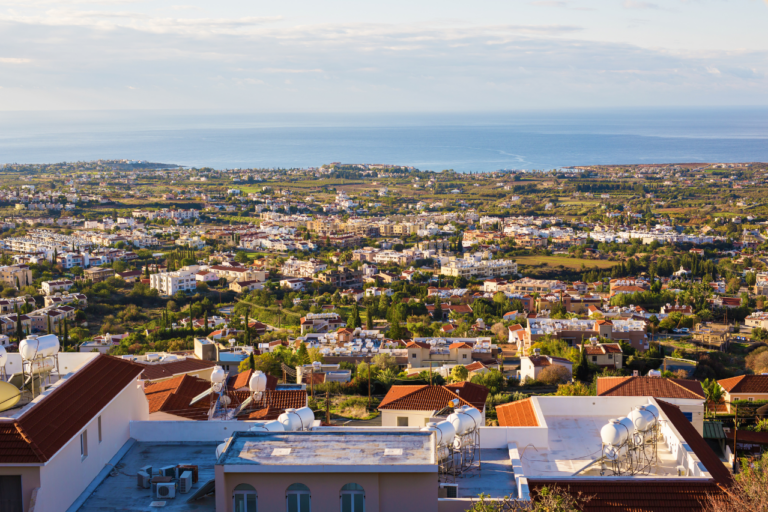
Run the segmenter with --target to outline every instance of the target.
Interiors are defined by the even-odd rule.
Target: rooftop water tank
[[[315,419],[314,414],[311,408],[307,407],[303,407],[296,410],[296,415],[297,413],[301,420],[301,428],[306,429],[311,427]]]
[[[23,360],[30,360],[39,357],[49,357],[57,354],[60,347],[58,337],[54,334],[48,334],[40,337],[32,335],[21,341],[19,348],[19,352]]]
[[[0,368],[4,367],[7,361],[8,357],[6,350],[1,344],[0,347]]]
[[[260,393],[266,390],[267,381],[267,377],[263,372],[259,371],[254,371],[249,381],[249,388],[252,393]]]
[[[642,406],[633,409],[628,416],[638,431],[645,431],[651,428],[655,423],[655,419],[653,415]]]
[[[211,383],[218,384],[223,383],[226,378],[226,373],[221,366],[216,365],[211,374]]]
[[[479,410],[471,406],[466,405],[460,410],[464,413],[470,416],[474,422],[473,424],[473,428],[477,428],[483,426],[484,426],[482,418],[482,415]]]
[[[607,445],[618,446],[624,443],[628,437],[629,433],[625,425],[624,425],[617,419],[611,419],[608,424],[602,427],[600,434],[603,443]]]
[[[255,424],[248,430],[259,432],[280,432],[285,431],[285,428],[281,422],[277,420],[273,420],[268,422]]]
[[[302,421],[297,413],[295,408],[288,408],[278,417],[278,421],[283,425],[286,431],[299,431],[302,427]]]

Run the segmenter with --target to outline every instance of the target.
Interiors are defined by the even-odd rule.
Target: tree
[[[580,354],[580,359],[578,364],[574,371],[574,374],[577,379],[583,382],[589,381],[590,376],[590,372],[586,354],[583,345],[582,346]]]
[[[584,383],[579,381],[575,381],[565,384],[560,384],[554,396],[594,396],[595,394],[591,387]]]
[[[304,342],[300,343],[300,344],[296,354],[299,364],[309,364],[310,360],[306,345]]]
[[[372,330],[374,329],[373,318],[373,309],[370,305],[366,311],[366,330]]]
[[[353,305],[349,316],[347,320],[347,328],[354,329],[362,326],[362,322],[357,305],[357,304]]]
[[[768,451],[759,458],[750,460],[746,459],[740,460],[741,473],[735,475],[733,485],[708,495],[706,500],[703,504],[703,509],[707,512],[757,511],[768,511]]]
[[[244,263],[248,263],[249,260],[248,255],[245,251],[239,251],[236,253],[235,260],[236,262],[246,264]]]
[[[490,499],[490,495],[480,494],[477,501],[473,500],[472,507],[466,512],[577,512],[584,509],[584,505],[592,500],[592,496],[587,496],[580,492],[572,494],[556,485],[552,487],[544,487],[531,493],[531,501],[526,501],[504,497],[500,499]]]
[[[395,357],[389,354],[383,353],[379,353],[374,356],[371,361],[371,365],[376,368],[382,371],[390,369],[394,371],[399,369],[399,365]]]
[[[468,371],[466,367],[462,365],[456,365],[451,371],[451,382],[462,382],[467,380],[468,376]]]
[[[538,380],[548,385],[561,384],[568,383],[572,377],[572,372],[567,367],[560,365],[553,365],[545,367],[539,374]]]

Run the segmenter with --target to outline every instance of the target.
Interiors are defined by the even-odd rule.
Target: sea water
[[[584,165],[768,161],[768,107],[738,108],[662,108],[475,113],[309,114],[278,114],[159,111],[0,112],[0,163],[47,163],[121,158],[199,167],[228,168],[304,168],[332,162],[400,164],[427,170],[453,169],[460,172],[480,172],[504,169],[545,170],[567,166]]]

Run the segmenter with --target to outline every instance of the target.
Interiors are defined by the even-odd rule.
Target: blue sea
[[[266,114],[160,111],[0,112],[0,163],[48,163],[122,158],[200,167],[227,168],[287,168],[317,166],[331,162],[400,164],[427,170],[453,169],[462,172],[494,171],[501,169],[545,170],[576,165],[768,161],[768,107],[740,108],[664,108],[428,114]]]

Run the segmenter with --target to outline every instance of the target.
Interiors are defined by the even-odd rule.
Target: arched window
[[[296,483],[289,486],[286,491],[286,508],[287,512],[310,512],[310,506],[311,496],[309,488],[305,484]]]
[[[358,484],[352,483],[348,483],[341,488],[340,495],[340,506],[341,512],[365,512],[365,492],[363,487]]]
[[[257,494],[255,488],[248,484],[240,484],[235,487],[233,494],[233,512],[257,512]]]

